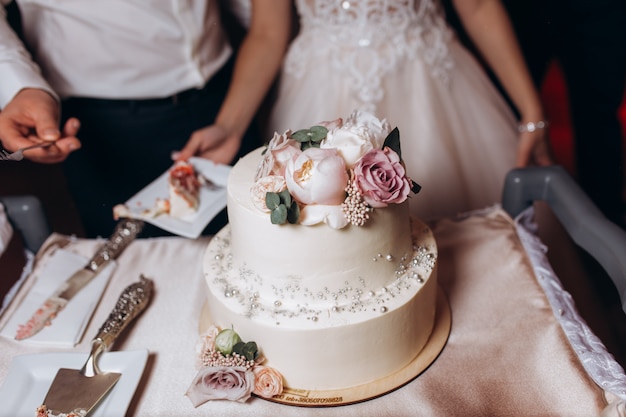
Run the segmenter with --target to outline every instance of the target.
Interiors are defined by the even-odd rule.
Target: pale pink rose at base
[[[288,190],[294,199],[302,204],[340,205],[345,199],[345,190],[348,180],[348,176],[343,158],[333,149],[308,148],[289,162],[285,174],[285,178]]]
[[[203,367],[198,372],[191,384],[185,395],[189,398],[195,408],[209,400],[226,400],[244,402],[250,398],[254,385],[255,378],[253,372],[243,367]]]
[[[361,192],[364,201],[372,207],[377,208],[381,208],[393,203],[398,204],[404,202],[407,198],[411,189],[411,185],[405,170],[397,153],[387,147],[382,150],[373,150],[364,155],[357,163],[354,168],[354,181]]]
[[[283,389],[283,376],[276,369],[269,367],[257,365],[252,369],[255,376],[255,383],[253,393],[264,398],[271,398],[282,393]]]

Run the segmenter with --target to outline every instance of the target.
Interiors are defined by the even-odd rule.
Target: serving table
[[[301,407],[282,405],[254,397],[245,403],[214,401],[195,408],[184,395],[195,374],[195,347],[198,340],[200,316],[206,297],[206,287],[202,270],[202,259],[210,238],[189,239],[174,237],[139,239],[132,243],[122,255],[81,342],[71,349],[34,346],[0,336],[0,384],[4,383],[13,358],[19,355],[43,352],[88,352],[90,340],[109,313],[121,291],[142,274],[154,280],[155,290],[151,304],[114,346],[114,350],[149,350],[148,361],[126,415],[139,417],[178,416],[417,416],[572,416],[623,415],[626,398],[626,377],[623,370],[579,317],[569,295],[564,291],[546,260],[542,244],[529,230],[496,206],[455,219],[447,218],[429,222],[438,244],[438,280],[450,306],[452,317],[449,338],[438,358],[421,374],[405,385],[383,396],[355,404],[336,407]],[[38,255],[35,270],[45,267],[46,257],[59,245],[88,258],[101,242],[53,234]],[[0,327],[27,292],[34,273],[22,285],[0,322]]]

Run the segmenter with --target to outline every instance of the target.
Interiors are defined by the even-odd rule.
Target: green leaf
[[[292,198],[287,188],[278,194],[281,203],[288,207],[290,206],[292,202]]]
[[[240,342],[233,346],[232,352],[242,356],[247,360],[254,360],[258,357],[259,353],[258,347],[255,342],[251,342],[243,343],[245,342]]]
[[[241,355],[242,355],[242,351],[244,346],[245,346],[245,342],[241,341],[232,346],[232,353],[235,354],[235,353]]]
[[[287,214],[287,221],[291,224],[297,224],[299,219],[300,213],[300,208],[296,202],[294,201],[289,208]]]
[[[319,126],[314,126],[309,129],[309,140],[312,142],[318,143],[320,142],[327,136],[328,130],[326,127],[317,125]]]
[[[415,194],[419,193],[422,187],[417,183],[415,181],[411,180],[411,189],[414,194]]]
[[[273,210],[280,205],[281,201],[279,194],[274,192],[266,192],[265,200],[266,206],[269,210]]]
[[[240,354],[246,358],[248,360],[255,360],[258,356],[259,354],[257,344],[254,342],[248,342],[243,345],[243,346]]]
[[[287,208],[282,204],[277,207],[271,211],[270,217],[272,224],[283,224],[286,222],[287,218]]]
[[[297,141],[302,143],[311,141],[310,140],[309,133],[309,129],[301,129],[292,133],[291,138]]]
[[[395,151],[402,160],[400,142],[400,136],[399,131],[396,126],[388,135],[384,142],[383,147],[388,147]]]
[[[328,132],[327,128],[323,126],[314,126],[309,129],[301,129],[293,133],[291,137],[295,140],[301,143],[301,148],[303,151],[308,148],[313,147],[319,147],[320,142],[325,138]]]

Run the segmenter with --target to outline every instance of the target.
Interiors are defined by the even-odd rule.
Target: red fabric
[[[571,174],[575,174],[574,150],[573,148],[568,101],[568,95],[558,63],[552,63],[548,71],[541,89],[541,93],[547,117],[550,121],[550,138],[556,162],[565,167]],[[619,115],[622,126],[623,135],[626,139],[626,94],[619,111]]]

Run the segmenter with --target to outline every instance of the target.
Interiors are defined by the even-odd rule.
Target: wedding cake
[[[208,292],[206,319],[219,328],[232,329],[245,340],[255,340],[267,364],[281,372],[286,387],[303,390],[335,390],[359,386],[393,375],[415,359],[428,341],[435,321],[437,290],[437,247],[431,231],[425,224],[409,215],[408,198],[414,198],[419,186],[406,175],[400,152],[398,131],[369,113],[357,111],[344,120],[321,123],[311,128],[275,135],[268,145],[245,156],[232,168],[227,185],[227,204],[229,223],[210,241],[203,263]]]

